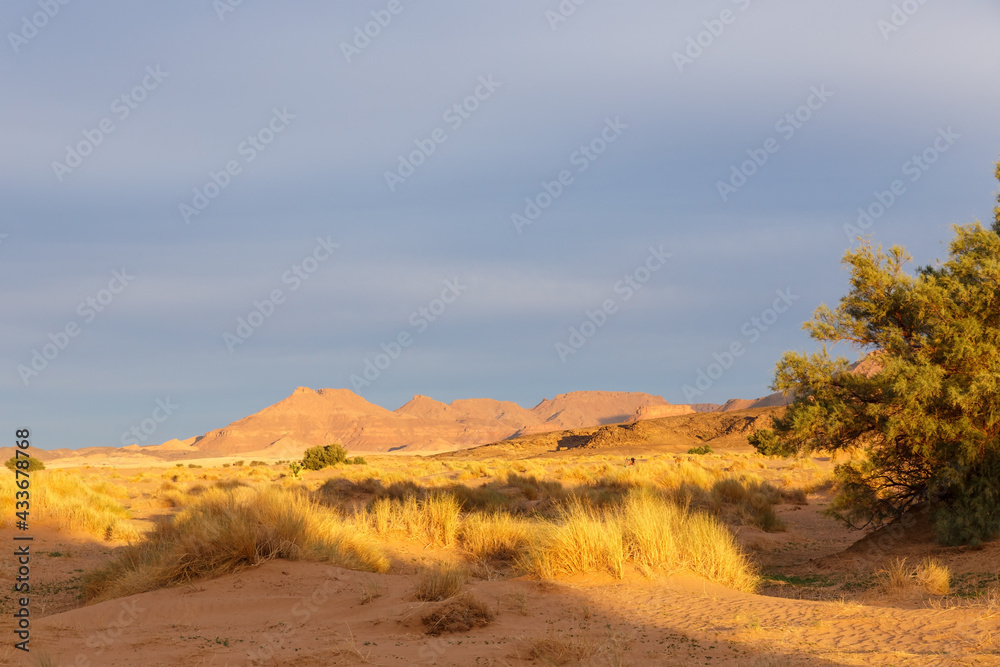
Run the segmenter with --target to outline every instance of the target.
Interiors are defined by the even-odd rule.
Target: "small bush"
[[[356,457],[347,458],[345,461],[346,464],[351,465],[367,465],[367,461],[364,457],[360,456],[354,456]]]
[[[265,461],[255,460],[250,462],[250,466],[253,467],[268,465]]]
[[[949,568],[935,559],[927,558],[921,564],[915,572],[915,580],[926,592],[935,595],[948,595],[951,585],[951,577]]]
[[[454,600],[450,601],[422,617],[422,622],[426,628],[426,635],[437,636],[445,633],[466,632],[477,627],[485,627],[494,620],[495,616],[493,612],[486,603],[468,594],[463,594]]]
[[[187,467],[191,469],[195,469],[202,468],[202,466],[200,465],[194,464],[192,463],[187,465]]]
[[[689,449],[687,453],[690,455],[703,455],[712,454],[713,450],[710,445],[704,445],[702,446],[696,447]]]
[[[23,472],[30,473],[46,469],[44,463],[40,460],[32,456],[24,457],[13,456],[5,462],[5,466],[12,471],[19,469]],[[20,466],[18,462],[24,462]]]
[[[454,566],[440,565],[423,572],[419,578],[413,593],[415,599],[422,601],[441,601],[458,595],[467,581],[467,573],[462,569]]]
[[[314,447],[305,451],[302,461],[302,466],[308,470],[319,470],[328,467],[347,462],[347,450],[337,442],[329,445]]]
[[[232,464],[234,467],[242,467],[246,464],[244,460],[240,460],[235,462]]]

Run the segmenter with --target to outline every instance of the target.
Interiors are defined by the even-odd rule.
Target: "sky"
[[[30,427],[37,448],[144,445],[203,434],[277,402],[300,386],[347,388],[391,410],[420,393],[443,401],[482,396],[531,405],[576,390],[643,391],[679,404],[766,396],[782,352],[817,348],[800,327],[821,303],[835,305],[848,289],[841,258],[859,233],[906,247],[921,265],[946,255],[951,225],[990,220],[997,189],[992,167],[1000,157],[999,5],[992,0],[954,2],[737,0],[577,0],[290,2],[207,0],[177,2],[10,0],[0,10],[0,284],[0,395],[3,433]]]

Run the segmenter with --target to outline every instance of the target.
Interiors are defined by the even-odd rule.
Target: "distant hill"
[[[667,417],[720,412],[775,404],[772,397],[751,401],[730,401],[723,406],[704,404],[695,406],[670,404],[660,396],[636,392],[576,391],[546,399],[529,409],[512,402],[483,398],[454,400],[450,405],[419,394],[395,411],[383,408],[346,389],[312,389],[300,386],[288,397],[253,414],[200,436],[182,440],[172,440],[156,446],[37,451],[39,458],[67,465],[110,463],[125,465],[153,459],[170,461],[233,456],[266,459],[297,458],[309,447],[338,441],[354,453],[422,453],[458,450],[520,436],[639,422]]]

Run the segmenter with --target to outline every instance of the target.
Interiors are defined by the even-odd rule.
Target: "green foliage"
[[[694,455],[703,455],[712,454],[713,450],[710,445],[702,445],[704,446],[695,447],[688,450],[687,454]]]
[[[293,478],[299,478],[301,472],[303,468],[301,463],[297,461],[291,461],[288,466],[291,474]]]
[[[854,452],[852,460],[837,467],[838,493],[830,513],[853,527],[880,526],[918,505],[927,504],[932,511],[938,538],[943,544],[975,544],[1000,534],[1000,207],[992,231],[976,223],[955,228],[947,260],[906,273],[911,257],[898,245],[886,251],[863,238],[859,247],[846,253],[844,262],[851,272],[851,288],[835,310],[821,304],[804,328],[824,346],[814,354],[787,352],[777,366],[774,390],[794,393],[795,399],[784,417],[775,420],[774,438],[761,434],[755,447],[798,453],[814,450]],[[849,344],[861,353],[856,364],[843,357],[832,358],[825,344]]]
[[[27,458],[14,456],[9,459],[5,462],[5,466],[12,471],[19,469],[23,472],[31,473],[45,469],[44,463],[35,457],[29,456]],[[24,463],[18,464],[19,461]]]
[[[242,467],[246,464],[244,460],[239,460],[231,464],[235,467]]]
[[[786,445],[781,440],[772,429],[761,429],[748,436],[748,441],[759,454],[766,456],[775,456],[787,458],[795,453],[795,449]]]
[[[327,445],[314,447],[307,450],[304,454],[302,461],[302,466],[308,470],[320,470],[324,468],[334,466],[341,463],[345,463],[347,459],[347,451],[343,446],[337,443]]]
[[[346,459],[345,463],[351,465],[367,465],[367,461],[364,457],[360,456],[357,456]]]
[[[266,461],[254,460],[250,463],[250,467],[254,467],[267,465]]]

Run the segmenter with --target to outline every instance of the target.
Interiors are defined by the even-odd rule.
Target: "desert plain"
[[[32,473],[31,653],[18,652],[7,640],[0,650],[0,664],[44,666],[445,665],[745,665],[1000,665],[1000,543],[948,548],[936,545],[927,517],[915,512],[876,531],[850,530],[825,513],[832,499],[834,460],[822,455],[781,459],[758,454],[746,439],[784,409],[777,397],[712,406],[674,406],[646,394],[579,392],[544,401],[533,410],[486,399],[445,404],[420,396],[395,412],[377,408],[347,391],[299,389],[286,400],[202,437],[150,446],[38,452],[47,469]],[[310,471],[290,466],[307,448],[326,443],[344,443],[350,462]],[[13,477],[4,470],[0,534],[7,545],[18,532],[12,521]],[[4,624],[9,625],[16,602],[11,586],[17,566],[8,557],[2,560]]]

